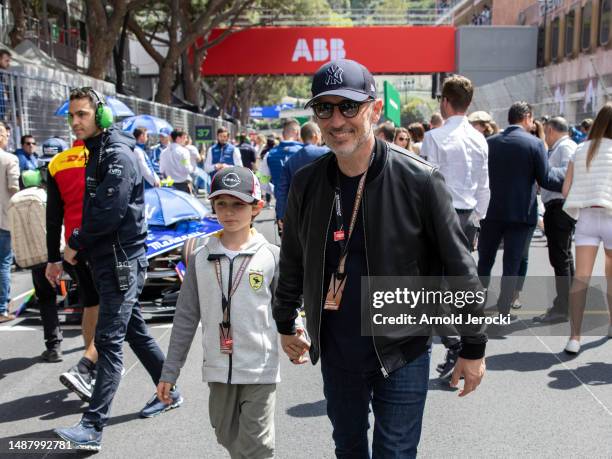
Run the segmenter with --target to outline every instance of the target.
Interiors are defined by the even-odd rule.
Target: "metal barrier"
[[[586,118],[594,118],[597,112],[607,101],[612,100],[612,74],[600,75],[595,68],[595,63],[591,72],[587,72],[585,68],[583,74],[590,74],[594,76],[560,84],[556,82],[559,76],[558,71],[551,67],[541,68],[507,78],[476,88],[474,97],[470,110],[483,110],[489,112],[500,127],[506,126],[508,110],[512,103],[518,101],[525,101],[533,105],[535,117],[562,115],[571,123],[577,123]]]
[[[56,136],[69,141],[71,137],[71,132],[65,117],[53,115],[55,111],[69,98],[70,89],[68,85],[42,78],[38,78],[10,72],[0,72],[0,120],[6,121],[12,129],[11,135],[13,145],[18,146],[21,134],[32,134],[40,143],[48,138]],[[218,127],[224,126],[235,135],[237,127],[232,123],[181,109],[143,100],[130,96],[116,95],[116,97],[130,107],[135,114],[150,114],[165,119],[175,127],[185,129],[195,140],[196,126],[204,125],[212,128],[213,136]]]

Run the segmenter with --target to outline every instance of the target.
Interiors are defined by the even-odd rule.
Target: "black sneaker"
[[[95,381],[92,377],[91,373],[80,373],[76,365],[61,375],[59,379],[62,384],[71,391],[75,393],[80,399],[86,402],[90,402]]]
[[[547,323],[549,324],[566,322],[569,320],[568,315],[560,312],[557,312],[551,309],[549,309],[543,314],[536,316],[531,320],[536,323]]]
[[[62,353],[60,349],[46,349],[41,355],[42,360],[50,363],[54,363],[63,361],[63,357]]]
[[[446,354],[445,361],[439,365],[438,365],[437,369],[440,374],[440,379],[447,379],[451,376],[458,359],[459,355],[459,349],[448,349]]]

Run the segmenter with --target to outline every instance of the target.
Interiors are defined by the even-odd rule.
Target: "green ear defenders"
[[[114,116],[110,107],[105,104],[104,99],[97,91],[90,87],[85,87],[81,90],[88,92],[87,93],[91,96],[96,107],[95,114],[95,120],[96,126],[102,129],[107,129],[113,124],[114,120]],[[72,125],[72,118],[69,113],[67,119],[69,125]]]
[[[89,88],[89,92],[95,100],[96,105],[95,120],[97,126],[101,129],[107,129],[113,124],[114,120],[114,116],[110,107],[105,104],[104,99],[98,92],[91,88]]]

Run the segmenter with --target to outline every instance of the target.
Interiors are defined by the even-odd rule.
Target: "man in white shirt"
[[[193,170],[191,162],[189,150],[184,146],[187,141],[187,136],[186,132],[180,129],[175,129],[170,134],[172,141],[166,149],[162,153],[160,157],[160,172],[168,178],[172,178],[174,188],[187,193],[191,193],[191,174]]]
[[[136,140],[136,145],[133,152],[137,155],[139,169],[145,181],[145,189],[153,187],[160,187],[160,180],[154,169],[153,165],[145,150],[148,139],[148,134],[146,128],[137,128],[132,132]]]
[[[556,192],[541,188],[541,199],[545,206],[544,225],[547,242],[549,260],[555,272],[556,297],[551,308],[541,315],[534,317],[534,322],[547,323],[563,322],[568,320],[569,304],[569,290],[574,271],[574,263],[571,249],[572,237],[576,222],[563,210],[564,198],[560,192]],[[564,176],[570,161],[573,159],[577,145],[569,136],[569,124],[563,117],[552,117],[545,125],[546,142],[549,146],[548,157],[549,166],[553,169],[561,169]]]
[[[473,97],[473,86],[470,80],[462,76],[456,75],[445,80],[440,101],[440,111],[446,122],[440,127],[429,131],[425,134],[420,153],[430,162],[438,166],[450,191],[454,207],[458,215],[461,226],[466,236],[469,249],[474,250],[479,221],[485,217],[490,196],[488,173],[488,146],[484,136],[469,124],[466,113]],[[459,337],[443,336],[442,341],[448,350],[445,362],[437,367],[443,379],[451,375],[458,356],[460,341]]]

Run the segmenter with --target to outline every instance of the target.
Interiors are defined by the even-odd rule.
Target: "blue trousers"
[[[376,459],[407,458],[415,458],[421,433],[422,419],[428,388],[430,353],[429,349],[413,361],[392,373],[385,379],[381,373],[365,374],[350,372],[321,362],[324,386],[324,393],[327,403],[327,413],[333,427],[333,437],[335,444],[335,453],[338,458],[364,459],[371,457],[367,434],[369,427],[368,415],[371,405],[375,420],[373,436],[372,457]]]
[[[110,415],[111,404],[119,385],[123,363],[123,344],[126,340],[149,374],[155,386],[158,384],[165,358],[163,353],[154,339],[149,333],[141,313],[138,297],[143,287],[148,263],[145,255],[128,261],[130,265],[130,284],[127,291],[120,291],[115,272],[114,260],[91,260],[94,281],[100,297],[99,313],[95,337],[95,344],[99,356],[97,364],[97,379],[89,407],[83,416],[83,420],[86,425],[92,425],[100,429],[106,424]]]
[[[10,232],[5,230],[0,229],[0,314],[6,313],[8,308],[8,304],[10,297],[10,272],[13,256],[11,246]]]

